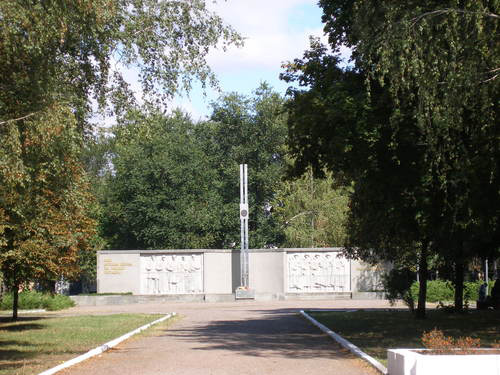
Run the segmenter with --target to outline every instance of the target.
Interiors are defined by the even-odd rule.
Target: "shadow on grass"
[[[24,324],[20,324],[6,325],[8,326],[1,325],[0,328],[0,332],[3,331],[16,332],[32,330],[40,329],[44,328],[44,325],[40,324],[32,323],[22,323]]]
[[[262,312],[269,316],[261,318],[238,320],[215,321],[205,325],[200,325],[182,329],[171,328],[163,332],[167,335],[174,336],[180,340],[187,340],[197,344],[196,350],[224,350],[248,356],[271,358],[269,357],[318,358],[345,358],[348,354],[331,340],[296,314],[285,313],[274,310]]]
[[[385,359],[387,355],[387,349],[394,348],[417,348],[422,347],[421,338],[424,332],[437,328],[443,331],[446,336],[461,337],[468,336],[481,339],[482,346],[487,347],[492,345],[500,336],[500,314],[492,311],[471,311],[466,314],[451,314],[443,311],[431,310],[427,312],[427,320],[417,320],[409,311],[384,311],[362,310],[351,312],[312,312],[311,315],[317,320],[356,345],[369,354],[381,359]]]

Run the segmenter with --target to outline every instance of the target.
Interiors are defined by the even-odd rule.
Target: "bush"
[[[45,309],[51,311],[64,309],[75,305],[74,301],[67,296],[63,295],[54,295],[46,294],[34,291],[24,291],[19,294],[19,309]],[[13,295],[11,293],[5,295],[0,302],[0,308],[3,310],[11,310],[13,307]]]
[[[400,299],[409,307],[410,311],[413,311],[415,306],[414,302],[418,296],[413,294],[412,285],[414,278],[414,273],[408,269],[393,269],[383,277],[383,283],[386,294],[386,298],[391,302],[389,303],[394,304],[396,300]]]
[[[422,336],[422,342],[425,347],[438,354],[473,354],[475,349],[480,348],[480,338],[464,337],[460,337],[456,339],[452,337],[444,336],[443,332],[435,328],[435,329],[429,332],[424,332]]]
[[[426,301],[434,303],[450,301],[454,301],[454,293],[455,289],[453,285],[450,281],[442,280],[432,280],[427,282],[427,296]],[[464,282],[464,301],[476,301],[478,298],[478,292],[482,282],[478,281],[476,282]],[[415,281],[411,287],[411,295],[417,300],[419,291],[419,283]],[[489,282],[489,289],[490,293],[494,282]]]

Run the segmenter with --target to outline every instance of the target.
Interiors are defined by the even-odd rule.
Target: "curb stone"
[[[300,310],[300,314],[308,320],[314,325],[329,336],[343,347],[347,349],[355,355],[366,361],[374,367],[384,375],[388,374],[388,369],[375,359],[364,352],[356,346],[336,333],[332,331],[327,327],[320,323],[309,315],[303,310]]]
[[[151,326],[166,320],[177,315],[175,312],[168,314],[161,318],[140,327],[104,344],[91,350],[84,354],[67,361],[59,365],[47,370],[40,373],[37,375],[51,375],[66,368],[74,365],[85,360],[100,354],[112,348],[117,345],[123,341],[140,332],[150,327]]]

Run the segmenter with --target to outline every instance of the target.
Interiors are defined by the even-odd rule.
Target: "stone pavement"
[[[344,375],[374,375],[379,373],[361,360],[353,356],[297,314],[300,309],[365,308],[390,308],[386,301],[362,301],[341,300],[337,301],[272,301],[268,302],[242,301],[227,303],[174,303],[79,307],[66,310],[66,314],[110,314],[126,312],[155,313],[177,312],[182,318],[156,336],[142,337],[128,340],[102,355],[83,362],[58,373],[62,375],[100,374],[119,375],[143,374],[182,375],[268,375],[283,374],[290,375],[327,374]]]

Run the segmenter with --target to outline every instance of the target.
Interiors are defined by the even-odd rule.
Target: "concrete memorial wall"
[[[98,293],[129,293],[146,296],[151,295],[201,295],[206,297],[210,295],[231,295],[240,284],[240,250],[197,250],[110,250],[98,252],[97,283]],[[371,292],[379,283],[380,269],[347,259],[341,253],[341,248],[320,248],[316,249],[249,249],[249,287],[254,290],[256,299],[281,299],[328,294],[345,296],[360,292]]]

